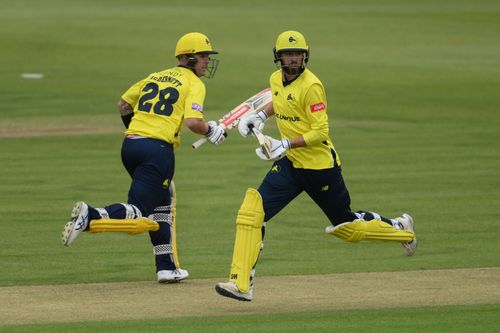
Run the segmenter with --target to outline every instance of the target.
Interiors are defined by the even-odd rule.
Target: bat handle
[[[256,130],[253,124],[250,124],[249,123],[248,128],[250,132],[251,133],[255,135],[255,132]]]
[[[264,140],[260,138],[262,137],[263,139],[264,135],[264,134],[257,129],[253,124],[249,124],[248,127],[251,133],[259,140]]]
[[[198,148],[202,145],[207,142],[207,138],[205,137],[203,137],[193,143],[192,146],[193,149],[197,149]]]

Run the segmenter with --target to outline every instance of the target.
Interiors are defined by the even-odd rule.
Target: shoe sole
[[[410,242],[406,243],[402,243],[402,245],[404,248],[405,253],[407,256],[411,256],[416,252],[417,246],[417,241],[416,237]],[[412,217],[408,214],[403,214],[407,216],[410,221],[410,226],[409,230],[413,232],[414,232],[414,222]]]
[[[68,241],[70,235],[73,229],[74,222],[70,221],[65,224],[61,237],[61,240],[64,246],[69,246]]]
[[[77,219],[80,214],[83,204],[83,202],[77,202],[74,206],[71,214],[70,221],[65,224],[61,237],[62,244],[69,247],[73,241],[69,242],[69,239],[74,230],[74,225]]]
[[[249,302],[252,300],[242,297],[238,296],[223,288],[216,285],[215,288],[216,292],[221,295],[226,297],[235,299],[241,301]]]

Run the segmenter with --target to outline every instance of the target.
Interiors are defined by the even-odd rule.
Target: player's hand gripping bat
[[[271,156],[271,143],[269,139],[262,133],[256,128],[252,125],[248,126],[250,130],[254,135],[257,139],[264,155],[269,159]]]
[[[234,108],[217,122],[227,130],[235,128],[243,117],[248,116],[249,114],[261,111],[268,103],[272,101],[272,96],[270,88],[266,88]],[[252,131],[256,137],[264,152],[268,152],[269,150],[270,144],[266,137],[256,128],[251,128]],[[191,144],[194,149],[199,147],[208,140],[204,137]]]

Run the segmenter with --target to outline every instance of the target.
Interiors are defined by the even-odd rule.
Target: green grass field
[[[274,66],[271,53],[276,35],[289,29],[303,31],[311,50],[310,69],[321,79],[328,93],[331,135],[342,159],[344,177],[350,190],[353,209],[373,210],[390,217],[409,211],[415,219],[420,248],[414,257],[405,257],[400,246],[386,243],[349,244],[323,234],[329,222],[306,195],[302,195],[268,224],[265,249],[258,264],[255,297],[258,301],[259,277],[500,267],[500,220],[497,211],[500,200],[500,43],[500,3],[496,1],[393,1],[227,1],[111,1],[18,0],[3,6],[0,12],[0,178],[0,293],[14,287],[47,286],[72,284],[155,281],[154,264],[148,237],[116,234],[82,235],[71,248],[63,248],[58,238],[74,202],[82,199],[96,206],[126,201],[129,179],[119,160],[123,129],[115,103],[130,85],[151,72],[175,65],[174,44],[187,31],[201,31],[210,37],[221,62],[214,80],[207,80],[206,117],[213,120],[265,86]],[[88,319],[77,320],[0,322],[0,332],[353,332],[495,332],[500,326],[500,291],[499,280],[483,281],[497,301],[480,304],[421,305],[398,308],[363,308],[363,299],[359,299],[359,309],[308,309],[306,298],[303,309],[288,313],[246,313],[238,302],[238,311],[169,318],[169,285],[164,286],[166,316],[130,320]],[[225,279],[229,271],[234,235],[234,220],[246,188],[257,187],[270,166],[254,155],[255,143],[232,132],[222,147],[204,146],[195,152],[189,145],[198,137],[184,130],[182,147],[176,151],[176,181],[178,198],[178,242],[181,264],[191,272],[191,279]],[[21,73],[44,73],[44,79],[22,79]],[[278,133],[272,121],[265,132]],[[378,281],[401,288],[397,281]],[[175,287],[189,287],[189,280]]]

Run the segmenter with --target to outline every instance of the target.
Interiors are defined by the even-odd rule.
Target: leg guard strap
[[[153,254],[156,255],[172,254],[173,252],[172,245],[170,244],[160,244],[162,245],[157,245],[153,247]]]
[[[335,226],[330,226],[326,228],[325,232],[336,236],[348,242],[359,242],[363,240],[376,240],[400,242],[410,242],[415,236],[413,232],[406,230],[399,230],[387,223],[375,219],[370,221],[358,220],[348,222]]]
[[[147,217],[157,222],[163,222],[171,224],[172,222],[171,210],[171,206],[159,206],[154,209],[154,213]]]
[[[107,219],[111,218],[109,216],[109,214],[105,208],[95,208],[99,214],[101,218]]]
[[[133,219],[142,217],[142,214],[138,207],[135,206],[135,205],[124,203],[120,204],[125,208],[125,212],[126,214],[125,218],[128,219]]]

